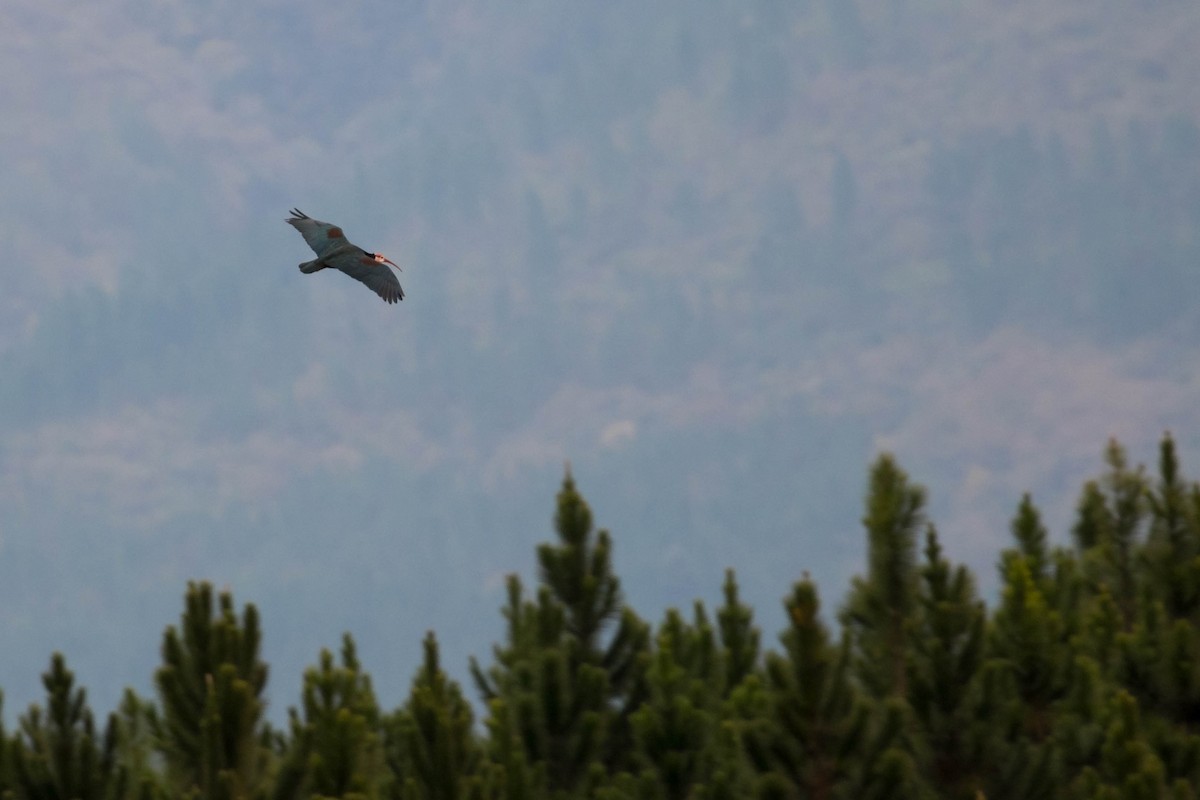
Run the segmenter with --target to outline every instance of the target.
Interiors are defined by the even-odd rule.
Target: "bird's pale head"
[[[381,253],[373,253],[372,255],[377,263],[385,263],[390,265],[398,270],[402,271],[400,267],[394,262],[387,258]]]

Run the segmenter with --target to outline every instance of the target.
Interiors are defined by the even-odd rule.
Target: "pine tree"
[[[486,743],[489,761],[496,769],[490,771],[492,794],[486,795],[504,800],[539,800],[546,797],[544,764],[531,767],[528,760],[516,719],[509,703],[504,698],[494,697],[488,703],[489,712],[485,721],[488,732]]]
[[[723,588],[724,604],[717,612],[724,666],[724,684],[722,696],[726,697],[751,674],[759,669],[760,632],[753,622],[753,610],[741,602],[734,571],[727,568]]]
[[[1050,731],[1049,719],[1054,701],[1063,693],[1067,675],[1061,620],[1058,614],[1049,608],[1024,559],[1014,559],[1004,565],[1005,581],[1001,605],[993,618],[990,651],[994,657],[1000,659],[1013,675],[1018,693],[1026,711],[1025,733],[1037,740],[1044,740]]]
[[[1173,619],[1186,618],[1200,624],[1200,513],[1200,506],[1189,507],[1189,489],[1181,474],[1173,440],[1167,433],[1160,444],[1158,485],[1148,494],[1152,517],[1151,529],[1146,549],[1149,566],[1150,589],[1163,602],[1168,615]],[[1200,485],[1194,483],[1190,490],[1191,497],[1200,497]]]
[[[522,598],[519,580],[510,578],[510,647],[498,654],[498,663],[486,676],[474,662],[471,669],[478,685],[489,705],[499,700],[508,729],[500,732],[502,740],[514,738],[523,749],[525,762],[538,768],[550,791],[566,795],[583,783],[591,766],[603,757],[607,688],[605,671],[598,665],[579,660],[577,643],[566,634],[564,609],[553,600],[548,589],[543,587],[535,604]]]
[[[1072,783],[1070,790],[1072,798],[1110,798],[1124,800],[1156,800],[1167,797],[1167,781],[1163,764],[1143,735],[1140,713],[1135,699],[1125,691],[1118,691],[1114,696],[1106,713],[1107,722],[1097,767],[1086,767]]]
[[[380,732],[380,715],[369,677],[362,671],[352,636],[344,634],[339,666],[330,651],[322,648],[317,665],[306,670],[302,690],[302,717],[295,709],[291,709],[293,756],[301,761],[303,791],[322,798],[376,798],[381,796],[386,781]]]
[[[1055,723],[1054,703],[1066,693],[1070,669],[1060,616],[1050,608],[1034,580],[1025,557],[1010,551],[1002,564],[1003,586],[1001,604],[993,616],[988,631],[988,657],[973,688],[968,703],[969,717],[979,722],[969,730],[975,761],[982,766],[982,790],[989,799],[1048,798],[1055,797],[1054,751],[1051,738]]]
[[[550,602],[548,589],[539,593],[540,605],[525,600],[521,583],[517,575],[509,575],[507,582],[507,601],[502,613],[507,622],[507,644],[493,646],[496,663],[485,672],[473,657],[469,660],[472,677],[489,710],[485,723],[489,731],[490,757],[504,772],[503,797],[512,800],[543,796],[547,779],[545,739],[547,735],[576,737],[579,732],[547,730],[556,720],[545,720],[540,700],[544,671],[536,668],[540,654],[549,653],[552,660],[563,633],[562,610]],[[593,755],[590,742],[585,740],[582,748],[590,759]],[[561,758],[565,748],[560,744],[557,754]],[[589,736],[594,734],[589,717]],[[556,702],[554,708],[562,708],[562,702]]]
[[[771,796],[790,787],[801,797],[832,798],[837,785],[846,778],[849,768],[841,755],[854,750],[863,736],[867,720],[866,706],[857,700],[849,675],[847,650],[832,647],[826,627],[819,618],[819,600],[815,585],[805,576],[785,603],[789,624],[782,636],[783,654],[767,653],[765,669],[770,696],[770,716],[746,736],[747,755],[755,769],[764,776],[759,783],[760,796]]]
[[[414,678],[407,703],[387,723],[389,761],[403,791],[398,795],[405,800],[454,800],[481,795],[489,779],[495,776],[483,774],[482,753],[473,733],[473,714],[459,687],[440,667],[437,640],[430,631],[424,639],[424,662]]]
[[[1076,520],[1072,532],[1076,546],[1082,552],[1087,552],[1100,545],[1111,536],[1111,522],[1106,500],[1098,481],[1092,480],[1085,483],[1080,499],[1076,507]]]
[[[743,739],[747,758],[759,775],[756,794],[763,798],[802,797],[817,800],[836,797],[917,798],[925,793],[905,739],[909,725],[907,704],[897,697],[879,703],[857,693],[850,668],[851,656],[847,642],[834,647],[819,616],[819,601],[815,585],[805,576],[785,603],[790,624],[781,636],[784,654],[767,653],[765,670],[769,703],[765,716],[747,727]]]
[[[126,689],[114,718],[116,730],[116,743],[115,758],[119,787],[113,796],[139,800],[150,800],[168,797],[167,789],[156,763],[157,731],[158,724],[157,711],[153,703],[140,697],[131,689]]]
[[[1136,603],[1114,601],[1123,611],[1120,628],[1115,634],[1093,637],[1105,644],[1105,653],[1111,653],[1109,674],[1140,706],[1146,740],[1163,764],[1166,781],[1175,785],[1200,785],[1200,632],[1197,604],[1200,594],[1195,584],[1200,575],[1200,524],[1188,497],[1200,492],[1194,484],[1190,492],[1181,474],[1172,439],[1166,434],[1160,445],[1158,482],[1152,488],[1144,480],[1140,497],[1150,514],[1149,533],[1144,545],[1134,551],[1131,568],[1138,591]],[[1126,508],[1134,508],[1135,498],[1125,501]],[[1092,623],[1092,629],[1103,632],[1106,628]],[[1126,495],[1131,497],[1133,480],[1126,479],[1131,486]]]
[[[1117,603],[1126,631],[1133,625],[1138,609],[1137,552],[1147,515],[1147,483],[1142,468],[1130,469],[1124,448],[1114,440],[1110,440],[1105,450],[1105,459],[1109,468],[1102,480],[1087,482],[1077,508],[1077,519],[1073,531],[1077,545],[1082,550],[1084,574],[1092,592],[1098,591],[1100,586],[1106,586]]]
[[[647,698],[631,717],[639,761],[643,768],[646,782],[655,784],[657,794],[669,800],[681,800],[695,796],[711,783],[717,768],[718,726],[721,689],[724,684],[722,662],[713,631],[702,604],[696,603],[693,623],[689,625],[675,609],[670,609],[658,632],[655,651],[647,674]],[[722,779],[727,784],[733,777],[726,774]]]
[[[1011,524],[1011,530],[1018,544],[1018,550],[1025,559],[1033,578],[1039,585],[1043,585],[1048,578],[1049,556],[1047,549],[1047,532],[1041,520],[1040,515],[1029,493],[1024,493],[1015,516]]]
[[[1056,704],[1055,724],[1052,736],[1056,762],[1055,781],[1061,794],[1068,787],[1078,787],[1086,771],[1095,768],[1099,761],[1105,733],[1107,704],[1115,689],[1093,657],[1085,649],[1077,648],[1066,695]],[[1116,614],[1115,605],[1111,613]]]
[[[581,663],[601,665],[608,676],[608,690],[613,699],[632,699],[634,688],[640,677],[639,663],[648,643],[648,629],[623,603],[619,580],[612,570],[611,559],[612,541],[606,529],[596,533],[594,542],[591,510],[577,490],[568,468],[557,501],[557,510],[554,522],[560,544],[541,544],[537,550],[541,582],[564,610],[566,630],[577,650],[576,657]],[[614,622],[618,626],[606,647],[601,644],[600,635]]]
[[[724,587],[725,601],[719,609],[716,631],[702,602],[696,602],[690,625],[676,609],[670,609],[659,629],[647,677],[647,698],[632,716],[638,760],[644,767],[634,792],[657,798],[738,798],[748,790],[739,732],[747,722],[730,696],[747,682],[758,678],[758,632],[751,609],[738,599],[738,586],[732,570],[726,570]]]
[[[1200,734],[1196,731],[1200,720],[1200,630],[1191,622],[1181,619],[1170,620],[1162,601],[1145,602],[1133,630],[1116,636],[1117,665],[1115,676],[1123,690],[1131,694],[1147,713],[1146,734],[1163,760],[1169,780],[1200,785]]]
[[[260,741],[259,726],[263,709],[261,695],[267,680],[267,666],[259,659],[260,633],[257,609],[247,604],[239,621],[229,592],[221,592],[215,608],[212,587],[207,582],[189,583],[179,627],[169,626],[164,635],[162,650],[163,663],[154,676],[162,709],[159,733],[171,783],[179,793],[197,792],[207,800],[249,797],[262,789],[266,753]]]
[[[913,639],[915,655],[910,691],[911,704],[922,728],[930,760],[928,772],[932,784],[946,798],[973,797],[978,781],[966,734],[971,721],[967,701],[969,692],[983,664],[986,610],[976,594],[973,577],[965,566],[954,567],[943,557],[936,531],[931,524],[926,533],[925,562],[921,569],[920,622]]]
[[[1114,440],[1110,440],[1105,454],[1110,470],[1106,477],[1110,499],[1111,517],[1113,522],[1112,537],[1107,544],[1111,552],[1109,558],[1115,578],[1118,604],[1128,625],[1135,615],[1139,588],[1135,573],[1137,567],[1135,553],[1143,530],[1146,513],[1147,482],[1142,468],[1129,469],[1124,449]]]
[[[16,794],[22,800],[104,800],[117,792],[118,786],[116,762],[117,734],[115,720],[111,717],[104,733],[98,733],[83,688],[76,688],[73,675],[61,654],[54,653],[49,670],[41,677],[47,693],[46,710],[34,704],[20,720],[20,731],[13,743],[12,756]]]
[[[3,703],[4,695],[0,690],[0,798],[8,795],[13,790],[12,757],[12,752],[14,745],[10,740],[3,722]]]
[[[593,532],[591,511],[577,490],[568,469],[558,496],[555,527],[559,543],[538,546],[541,585],[535,603],[524,599],[520,581],[514,576],[509,579],[509,598],[504,613],[508,621],[508,643],[495,649],[497,663],[486,673],[472,660],[472,673],[483,696],[507,729],[499,734],[505,742],[518,741],[524,752],[523,763],[538,769],[551,793],[570,793],[596,778],[626,768],[633,748],[630,716],[644,695],[644,675],[649,633],[645,624],[622,603],[619,581],[611,569],[611,539],[606,531]],[[604,635],[615,625],[606,643]]]
[[[871,694],[878,698],[907,696],[910,655],[909,640],[918,610],[916,556],[916,537],[924,521],[925,492],[921,486],[910,484],[907,476],[889,454],[878,459],[871,469],[863,524],[867,531],[868,571],[866,578],[856,577],[841,617],[855,657],[855,671]]]

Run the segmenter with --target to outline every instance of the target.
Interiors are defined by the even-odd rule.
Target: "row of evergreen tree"
[[[886,454],[872,464],[865,498],[866,572],[853,580],[833,630],[822,616],[817,588],[806,574],[786,596],[787,623],[776,648],[763,651],[751,609],[741,602],[733,571],[726,572],[723,604],[712,614],[698,601],[688,616],[671,608],[655,629],[624,604],[607,531],[594,531],[592,515],[568,472],[557,498],[556,541],[539,546],[536,592],[510,576],[503,614],[508,628],[489,665],[470,664],[484,713],[480,725],[461,688],[443,672],[432,632],[406,701],[391,712],[380,708],[348,634],[337,657],[326,650],[305,674],[301,702],[281,729],[263,719],[267,666],[261,659],[258,612],[203,583],[188,584],[182,618],[165,632],[153,701],[128,691],[120,707],[99,725],[61,655],[55,654],[45,675],[46,702],[29,708],[13,733],[0,731],[0,793],[19,799],[232,798],[647,798],[1192,798],[1200,777],[1200,485],[1183,479],[1170,435],[1162,440],[1156,477],[1128,464],[1123,448],[1110,441],[1103,474],[1082,488],[1069,546],[1052,547],[1030,496],[1023,497],[1012,521],[1013,544],[1000,555],[1001,590],[996,608],[986,608],[966,567],[948,562],[925,512],[926,493]]]

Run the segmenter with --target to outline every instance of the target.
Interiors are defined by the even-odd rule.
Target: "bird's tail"
[[[299,270],[307,275],[320,270],[327,266],[318,260],[309,261],[299,264]]]

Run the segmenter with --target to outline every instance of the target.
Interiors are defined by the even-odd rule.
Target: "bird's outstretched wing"
[[[347,244],[346,237],[339,226],[313,219],[296,209],[290,212],[293,216],[286,221],[298,230],[312,250],[320,257],[337,247]]]
[[[374,291],[390,305],[404,299],[404,292],[396,276],[386,264],[378,262],[369,254],[361,253],[357,254],[349,253],[338,254],[327,260],[329,265],[360,281]]]

